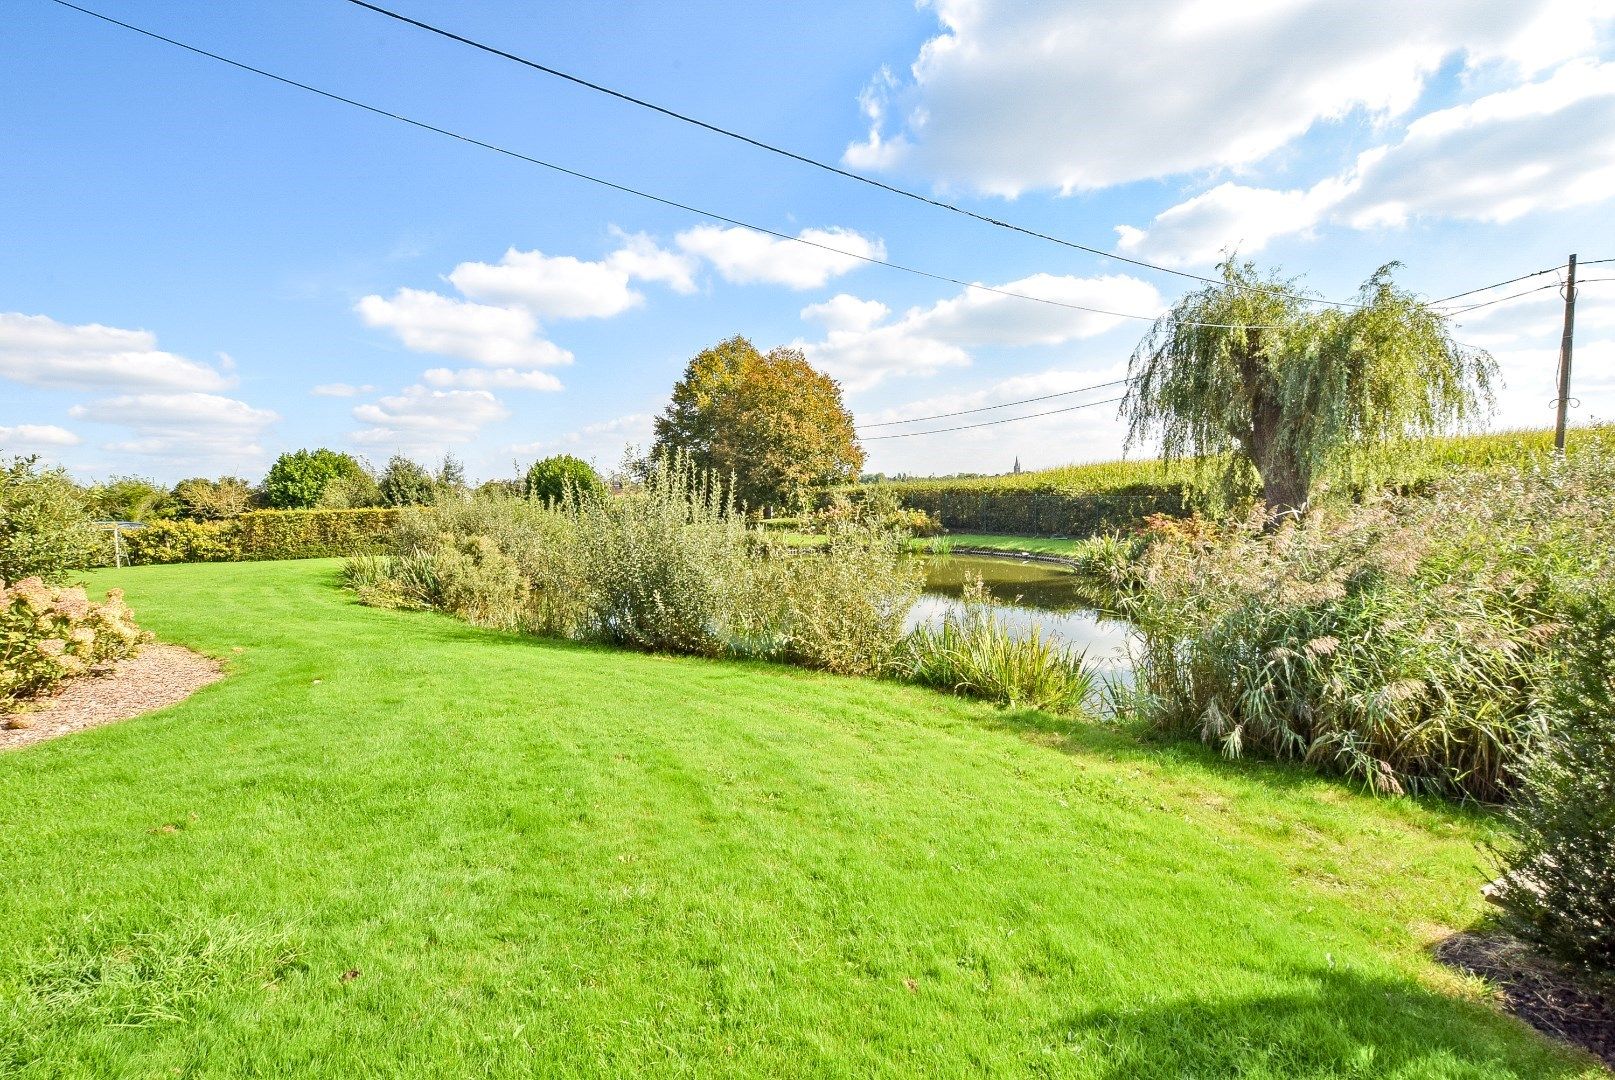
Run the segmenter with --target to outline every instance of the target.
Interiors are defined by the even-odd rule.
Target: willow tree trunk
[[[1308,506],[1311,486],[1310,471],[1284,443],[1282,436],[1283,411],[1275,393],[1270,391],[1253,394],[1250,430],[1240,439],[1261,480],[1270,524],[1276,524],[1282,517],[1304,513]]]

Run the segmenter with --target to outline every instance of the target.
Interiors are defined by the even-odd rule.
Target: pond
[[[909,625],[939,625],[948,613],[962,608],[959,600],[967,577],[981,577],[998,615],[1008,626],[1024,632],[1036,625],[1045,636],[1085,652],[1089,660],[1105,668],[1125,665],[1128,628],[1123,622],[1101,616],[1085,603],[1072,573],[1061,564],[1011,558],[954,555],[926,558],[927,580],[923,594],[909,615]]]

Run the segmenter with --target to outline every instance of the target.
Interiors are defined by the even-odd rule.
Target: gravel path
[[[118,662],[108,670],[69,682],[59,694],[21,712],[0,716],[0,751],[126,719],[179,702],[203,686],[224,678],[219,662],[172,644],[147,644],[135,658]]]

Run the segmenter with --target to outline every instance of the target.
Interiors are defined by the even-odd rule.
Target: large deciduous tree
[[[800,350],[781,347],[762,354],[747,338],[736,336],[696,355],[675,387],[669,405],[655,421],[655,455],[686,453],[697,468],[715,471],[726,483],[732,474],[736,500],[754,508],[784,506],[810,487],[856,479],[866,457],[856,438],[852,416],[843,404],[839,384],[810,366]]]
[[[1290,280],[1259,273],[1253,263],[1230,257],[1217,268],[1225,282],[1190,293],[1159,319],[1132,356],[1123,413],[1129,422],[1129,445],[1159,433],[1163,460],[1193,459],[1199,471],[1221,462],[1220,484],[1227,489],[1247,464],[1259,477],[1263,499],[1274,516],[1305,510],[1321,477],[1336,468],[1364,462],[1401,440],[1437,433],[1490,407],[1495,365],[1488,353],[1456,343],[1440,314],[1392,281],[1395,262],[1379,269],[1363,284],[1354,307],[1319,307]]]

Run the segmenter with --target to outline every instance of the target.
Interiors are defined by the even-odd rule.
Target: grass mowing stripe
[[[657,657],[494,634],[436,616],[361,609],[336,589],[332,562],[151,567],[97,574],[95,585],[122,584],[144,625],[231,661],[232,676],[171,710],[0,756],[7,913],[0,925],[0,1070],[32,1075],[591,1075],[646,1072],[701,1075],[935,1074],[1554,1077],[1597,1075],[1487,1007],[1422,954],[1424,926],[1461,926],[1477,917],[1473,844],[1489,821],[1437,804],[1370,800],[1306,775],[896,686],[750,664]],[[63,956],[75,971],[108,972],[60,994]],[[165,1014],[129,1029],[105,1016]]]

